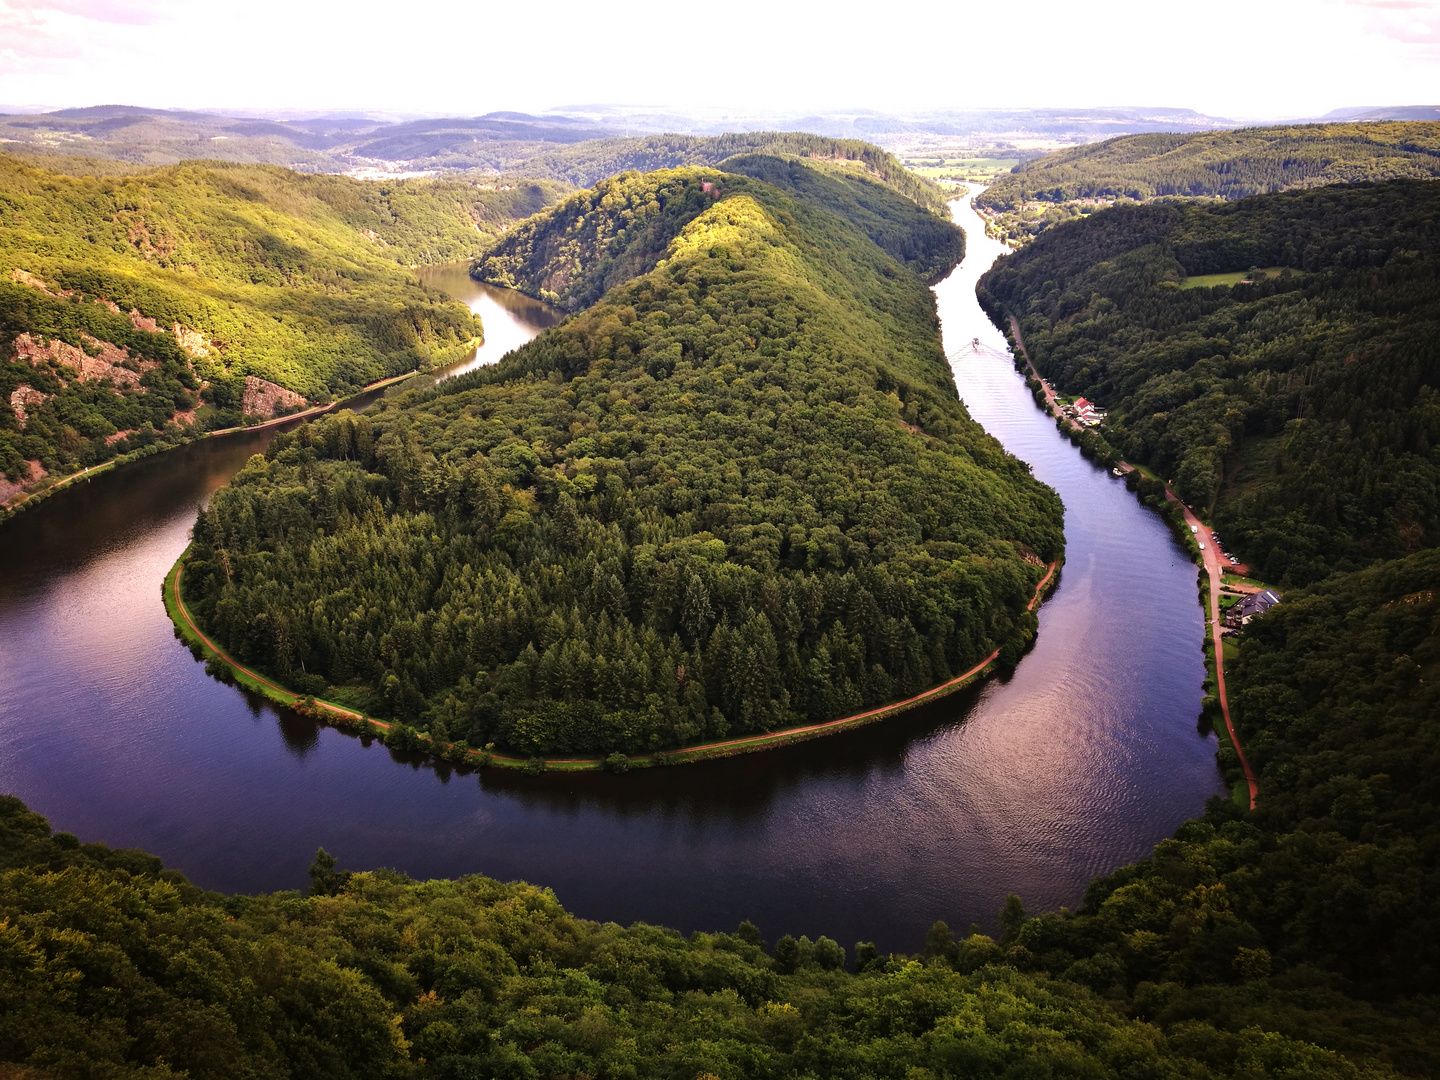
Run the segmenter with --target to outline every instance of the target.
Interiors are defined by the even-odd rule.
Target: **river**
[[[974,298],[974,281],[1000,252],[964,202],[953,206],[969,237],[967,260],[935,289],[955,376],[971,413],[1065,499],[1068,558],[1058,587],[1041,611],[1039,640],[1013,673],[887,723],[765,754],[625,775],[458,773],[319,726],[210,678],[173,635],[159,595],[162,577],[185,546],[197,507],[271,437],[262,432],[202,441],[73,486],[0,528],[0,788],[84,839],[150,850],[203,886],[231,892],[303,888],[313,851],[323,845],[347,868],[394,867],[420,879],[477,872],[552,886],[565,906],[585,918],[724,930],[749,917],[770,940],[788,931],[913,951],[934,919],[991,927],[1006,893],[1019,892],[1032,912],[1077,904],[1090,878],[1144,854],[1222,788],[1213,739],[1195,730],[1203,676],[1195,571],[1162,524],[1105,471],[1084,460],[1035,406]],[[468,364],[489,363],[557,318],[542,306],[476,285],[454,268],[436,268],[426,279],[469,303],[486,320],[486,345]]]

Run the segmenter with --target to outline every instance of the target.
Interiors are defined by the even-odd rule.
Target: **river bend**
[[[75,485],[0,528],[0,787],[84,839],[149,849],[205,887],[234,892],[302,888],[313,851],[323,845],[348,868],[394,867],[420,879],[477,872],[552,886],[567,907],[586,918],[724,930],[749,917],[770,940],[788,931],[913,951],[934,919],[991,927],[1006,892],[1018,891],[1032,911],[1077,904],[1090,878],[1144,854],[1221,789],[1213,738],[1195,730],[1203,673],[1195,570],[1161,523],[1104,470],[1084,460],[1037,408],[974,297],[975,280],[1001,251],[963,201],[952,205],[968,234],[967,260],[935,289],[953,370],[970,413],[1064,498],[1068,558],[1058,587],[1041,611],[1038,642],[1012,674],[881,725],[759,755],[626,775],[457,773],[317,725],[212,679],[173,636],[159,595],[162,578],[184,547],[198,506],[271,437],[261,432],[201,441]],[[558,318],[540,305],[472,283],[457,268],[436,268],[426,279],[470,303],[485,319],[488,343],[470,364],[490,362]]]

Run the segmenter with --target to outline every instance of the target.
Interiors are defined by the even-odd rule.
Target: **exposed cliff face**
[[[184,327],[176,320],[171,326],[168,332],[173,336],[179,346],[194,360],[209,355],[211,348],[211,341],[198,331]],[[155,319],[143,315],[136,309],[132,308],[128,314],[133,325],[138,329],[154,332],[165,332]],[[102,301],[113,310],[120,310],[113,303]]]
[[[133,359],[126,348],[81,333],[81,339],[86,348],[77,348],[59,340],[42,343],[29,333],[21,333],[14,341],[15,358],[37,368],[49,363],[58,364],[63,370],[57,373],[63,378],[96,381],[108,379],[117,387],[138,387],[143,373],[160,366],[151,361]]]
[[[252,376],[246,376],[242,402],[242,411],[246,414],[272,418],[284,410],[308,405],[307,399],[301,395],[271,382]]]

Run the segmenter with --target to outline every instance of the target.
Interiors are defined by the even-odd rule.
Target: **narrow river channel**
[[[1203,675],[1196,573],[1159,521],[1106,472],[1085,461],[1035,406],[974,298],[974,281],[1000,252],[964,202],[953,205],[969,239],[966,262],[935,289],[956,379],[971,413],[1066,501],[1067,560],[1059,587],[1041,611],[1039,641],[1012,674],[891,722],[781,751],[623,776],[451,772],[313,724],[211,679],[174,638],[159,595],[162,577],[184,547],[197,507],[267,441],[268,432],[201,441],[73,487],[0,528],[0,788],[84,839],[149,849],[205,887],[234,892],[302,888],[314,849],[324,845],[348,868],[394,867],[420,879],[477,872],[552,886],[566,907],[587,918],[725,930],[750,917],[770,941],[787,931],[913,951],[934,919],[992,927],[1006,892],[1018,891],[1032,911],[1077,904],[1091,877],[1144,854],[1221,788],[1213,739],[1195,730]],[[451,267],[426,276],[482,313],[488,342],[472,363],[491,362],[556,319],[542,306],[477,286]]]

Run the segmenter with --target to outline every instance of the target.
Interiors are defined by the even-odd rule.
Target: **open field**
[[[1237,271],[1233,272],[1204,275],[1197,275],[1186,278],[1179,287],[1183,289],[1205,288],[1217,286],[1232,286],[1240,283],[1248,278],[1250,271]],[[1268,278],[1278,276],[1286,267],[1266,267],[1260,268],[1263,275]],[[1291,273],[1299,273],[1292,269]]]

